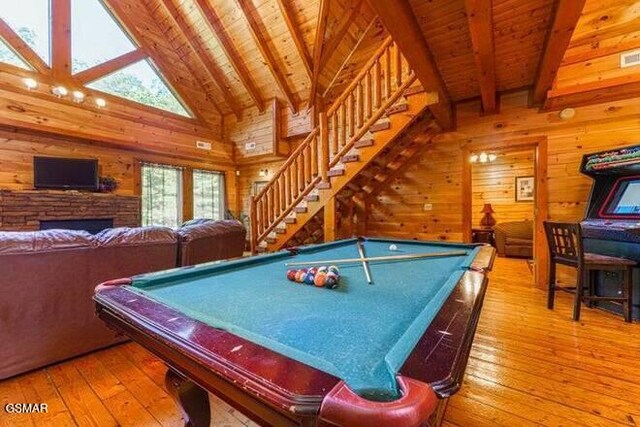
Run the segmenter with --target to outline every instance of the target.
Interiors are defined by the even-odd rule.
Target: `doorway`
[[[503,140],[488,142],[472,142],[463,146],[463,234],[465,241],[490,241],[496,246],[500,245],[500,255],[533,259],[531,266],[534,276],[534,283],[541,288],[545,286],[548,262],[548,256],[544,234],[543,222],[547,217],[548,202],[546,177],[547,171],[546,138],[526,138],[513,140]]]

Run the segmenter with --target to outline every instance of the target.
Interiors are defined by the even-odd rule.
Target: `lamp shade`
[[[494,211],[492,208],[491,204],[487,203],[485,203],[483,208],[481,212],[482,213],[494,213]]]

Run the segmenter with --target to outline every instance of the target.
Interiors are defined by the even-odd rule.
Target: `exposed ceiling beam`
[[[491,114],[496,112],[496,86],[495,55],[493,31],[492,6],[492,0],[465,0],[465,4],[468,23],[472,44],[477,76],[482,100],[482,106],[484,114]]]
[[[333,87],[340,75],[350,62],[354,54],[358,49],[363,41],[367,36],[377,21],[377,18],[374,18],[368,25],[359,38],[353,48],[346,57],[337,71],[334,75],[331,81],[323,93],[323,97],[327,96]]]
[[[0,36],[15,52],[22,59],[36,71],[43,74],[47,74],[52,71],[49,67],[36,52],[31,49],[31,47],[0,18]]]
[[[219,17],[214,9],[207,0],[195,0],[210,29],[216,36],[225,54],[260,112],[264,112],[265,108],[264,101],[255,85],[245,64],[240,55],[235,48],[229,36],[226,32],[222,25]]]
[[[147,53],[143,49],[139,48],[132,51],[85,70],[74,75],[74,78],[83,84],[91,82],[114,72],[129,65],[139,61],[147,57]]]
[[[71,64],[71,9],[70,0],[52,0],[51,5],[51,60],[53,75],[61,81],[70,81],[72,69]]]
[[[431,52],[408,0],[393,0],[393,13],[389,13],[389,0],[369,0],[370,4],[379,17],[407,60],[426,91],[438,93],[439,102],[429,107],[436,120],[443,130],[453,129],[454,125],[454,119],[452,105],[444,82],[441,76]]]
[[[547,92],[552,86],[563,57],[567,48],[576,25],[583,9],[586,0],[557,0],[555,7],[554,19],[548,33],[545,45],[538,69],[537,76],[533,91],[533,101],[535,105],[543,102],[547,96]]]
[[[286,71],[282,70],[277,59],[272,51],[269,47],[263,33],[264,24],[262,22],[250,0],[236,0],[240,7],[249,25],[250,32],[268,67],[273,77],[281,92],[286,99],[291,109],[295,114],[298,110],[298,104],[293,93],[290,89],[286,80]]]
[[[300,30],[295,20],[292,12],[286,0],[277,0],[280,9],[289,32],[292,38],[310,80],[312,79],[313,72],[312,67],[312,59]]]
[[[636,73],[623,76],[555,89],[551,89],[548,93],[544,106],[544,110],[558,110],[567,107],[575,107],[617,101],[636,97],[640,97],[640,74]]]
[[[309,99],[309,106],[314,105],[315,101],[316,93],[318,90],[318,83],[320,72],[320,65],[325,34],[328,15],[329,4],[330,0],[320,0],[318,16],[316,28],[316,33],[314,42],[313,61],[313,69],[310,92]]]
[[[356,0],[352,6],[349,13],[345,13],[337,25],[337,29],[330,39],[327,41],[326,46],[323,47],[320,62],[321,71],[332,56],[353,22],[355,18],[360,10],[362,4],[362,0]]]
[[[153,64],[157,67],[163,77],[171,86],[176,91],[176,95],[201,124],[207,122],[197,108],[194,108],[194,102],[190,97],[185,95],[185,91],[181,89],[183,86],[179,80],[174,77],[170,67],[165,60],[164,56],[155,43],[144,43],[145,37],[137,26],[131,20],[136,18],[127,10],[131,7],[123,0],[103,0],[103,2],[108,9],[127,31],[139,47],[153,60]],[[197,81],[201,88],[203,86]]]
[[[196,57],[207,72],[214,83],[218,88],[222,94],[225,101],[232,112],[239,118],[240,116],[239,102],[232,95],[227,85],[225,85],[225,80],[223,72],[211,58],[202,46],[197,40],[198,38],[193,29],[183,18],[172,0],[160,0],[169,14],[171,18],[181,31],[188,45],[194,53]],[[213,101],[219,111],[219,106]]]

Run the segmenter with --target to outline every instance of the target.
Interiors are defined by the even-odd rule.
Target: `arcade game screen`
[[[608,207],[607,213],[615,215],[640,215],[640,179],[623,181],[618,187],[614,197]]]

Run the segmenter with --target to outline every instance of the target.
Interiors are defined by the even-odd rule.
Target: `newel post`
[[[258,241],[257,243],[258,236],[257,209],[255,196],[251,195],[250,198],[250,247],[252,255],[257,253]]]
[[[329,158],[329,144],[328,121],[326,111],[321,111],[319,115],[320,123],[320,132],[321,154],[320,171],[322,182],[328,182]]]

